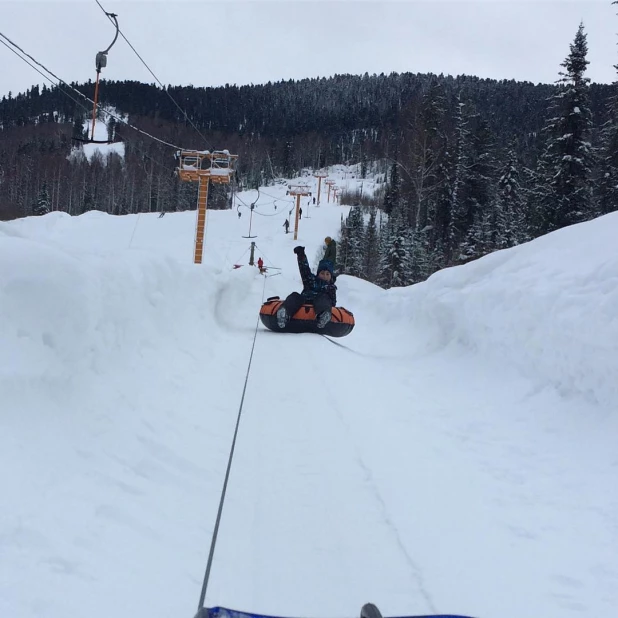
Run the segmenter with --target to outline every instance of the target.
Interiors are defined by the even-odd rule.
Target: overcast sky
[[[618,6],[611,6],[611,0],[546,1],[540,0],[413,1],[293,0],[214,0],[117,1],[99,0],[107,11],[118,13],[121,30],[164,84],[191,84],[198,86],[253,83],[334,75],[338,73],[427,72],[554,83],[581,20],[588,36],[590,66],[587,75],[595,82],[611,83],[617,78],[613,65],[618,63]],[[110,44],[115,30],[94,0],[77,0],[70,2],[20,0],[15,2],[0,1],[0,31],[66,81],[84,81],[95,78],[95,55]],[[19,92],[46,80],[0,44],[0,95]],[[110,52],[102,77],[117,80],[155,81],[121,37]]]

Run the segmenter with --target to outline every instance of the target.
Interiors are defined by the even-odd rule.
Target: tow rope
[[[260,321],[259,314],[258,316],[254,332],[252,345],[245,379],[238,412],[237,419],[229,456],[216,519],[212,537],[210,547],[204,578],[197,611],[199,613],[204,606],[214,555],[223,509],[237,439],[244,403],[251,367]],[[262,293],[262,301],[263,303],[266,278],[264,278]]]

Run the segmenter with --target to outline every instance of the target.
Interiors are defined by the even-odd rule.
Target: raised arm
[[[303,285],[310,285],[315,277],[315,275],[311,272],[307,257],[304,250],[304,247],[296,247],[294,250],[297,256],[298,265]]]

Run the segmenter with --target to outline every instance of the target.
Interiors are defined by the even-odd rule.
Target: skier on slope
[[[303,284],[303,293],[294,292],[289,295],[277,312],[277,324],[280,329],[284,329],[289,321],[305,302],[313,304],[317,319],[316,324],[318,328],[323,329],[329,321],[330,323],[332,308],[337,304],[335,278],[333,270],[333,264],[325,259],[319,262],[316,276],[311,272],[304,247],[298,246],[293,249],[297,257],[298,265]]]

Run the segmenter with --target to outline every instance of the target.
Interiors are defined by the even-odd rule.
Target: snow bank
[[[244,409],[207,602],[279,615],[345,616],[372,598],[391,616],[453,611],[472,616],[519,618],[531,607],[543,617],[614,615],[618,582],[613,549],[617,544],[615,418],[581,399],[581,392],[616,407],[612,373],[616,358],[614,217],[583,225],[439,274],[420,286],[387,292],[353,277],[339,277],[339,303],[354,312],[358,323],[352,334],[335,345],[315,335],[276,335],[259,326],[257,313],[262,298],[301,289],[294,246],[302,243],[311,257],[326,235],[335,236],[344,208],[323,203],[301,222],[298,241],[283,231],[285,187],[267,187],[252,221],[257,251],[271,271],[267,278],[249,265],[248,219],[230,211],[209,211],[204,265],[192,265],[195,212],[115,217],[93,211],[77,218],[57,213],[0,225],[0,479],[4,508],[0,510],[0,616],[64,618],[87,606],[91,618],[115,616],[191,616],[195,611],[241,397]],[[539,381],[579,394],[567,400],[549,388],[534,390],[511,364]],[[248,191],[240,197],[247,205],[258,196]],[[246,390],[247,363],[255,351]],[[366,556],[380,556],[368,569]],[[479,580],[490,593],[478,594]]]
[[[223,474],[251,342],[249,335],[221,329],[222,320],[237,325],[248,311],[255,326],[255,302],[239,307],[238,299],[253,292],[260,295],[263,282],[256,269],[228,271],[185,263],[143,248],[101,250],[100,237],[105,235],[110,246],[132,234],[137,218],[94,216],[68,218],[57,213],[0,226],[0,387],[0,480],[7,509],[1,511],[0,615],[27,618],[43,612],[47,617],[67,616],[91,602],[93,587],[97,589],[94,616],[139,615],[147,598],[147,613],[158,616],[191,615],[200,589],[199,574],[203,570],[211,522]],[[177,577],[172,592],[153,602],[151,592]],[[161,229],[151,216],[140,224],[142,230]],[[92,240],[88,250],[75,247],[68,239],[87,245]],[[24,581],[38,581],[35,591],[24,586]],[[182,556],[182,569],[173,563],[175,555]],[[188,217],[176,216],[180,229]],[[167,221],[168,234],[177,225]]]
[[[215,293],[221,286],[220,276],[205,268],[195,268],[170,259],[138,251],[125,251],[114,255],[76,254],[56,246],[20,236],[17,226],[0,228],[0,263],[12,265],[0,271],[0,379],[13,383],[17,379],[67,379],[77,374],[102,373],[120,366],[130,368],[147,350],[150,355],[157,348],[191,348],[195,343],[193,330],[215,309]],[[49,230],[65,217],[50,216],[34,221]]]
[[[618,407],[618,255],[614,246],[618,231],[618,212],[595,220],[563,229],[521,246],[495,253],[473,262],[436,273],[425,283],[388,293],[388,314],[391,320],[403,318],[412,325],[417,349],[431,350],[455,343],[471,348],[490,359],[505,361],[515,366],[538,384],[550,384],[564,395],[577,394],[593,402]]]

